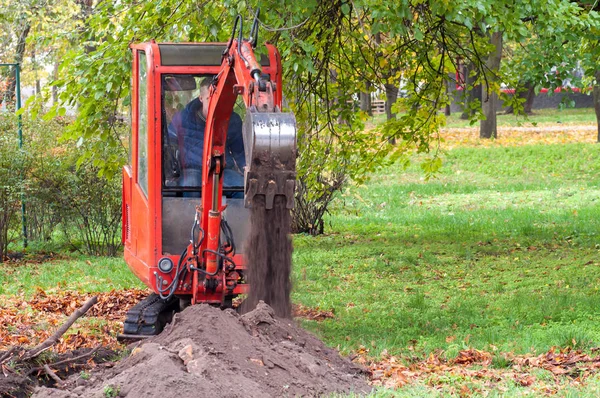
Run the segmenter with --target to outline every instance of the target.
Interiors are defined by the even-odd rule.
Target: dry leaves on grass
[[[323,310],[318,307],[313,308],[305,306],[301,304],[293,304],[293,316],[296,318],[300,318],[309,320],[320,321],[327,319],[334,318],[334,314],[332,310]]]
[[[5,349],[12,345],[26,345],[35,344],[51,335],[49,330],[58,325],[62,317],[52,314],[42,319],[37,314],[27,313],[23,309],[15,308],[2,308],[0,311],[0,349]]]
[[[149,291],[141,289],[130,289],[118,291],[114,290],[109,292],[97,294],[98,298],[98,302],[89,311],[87,316],[99,317],[108,320],[122,320],[129,309],[145,297],[149,295]],[[35,310],[48,313],[61,313],[64,315],[69,315],[76,309],[83,305],[92,295],[73,291],[62,291],[55,294],[48,294],[42,290],[39,290],[35,297],[28,301],[28,305]]]
[[[478,350],[473,349],[461,351],[456,358],[449,360],[444,359],[432,352],[427,359],[406,365],[395,356],[390,356],[383,352],[381,361],[369,363],[363,359],[359,359],[358,362],[367,365],[372,375],[372,381],[374,385],[383,386],[390,388],[397,388],[416,381],[424,379],[428,376],[434,374],[459,374],[475,378],[494,378],[492,370],[486,369],[481,369],[473,370],[466,367],[470,365],[476,364],[484,366],[491,364],[492,354]]]
[[[47,338],[62,322],[69,315],[84,304],[93,295],[74,291],[62,291],[55,293],[48,293],[39,289],[33,298],[29,300],[20,299],[8,301],[0,310],[0,350],[4,350],[13,345],[26,346],[35,345]],[[121,330],[123,320],[128,310],[149,294],[148,290],[134,289],[97,293],[98,301],[72,331],[61,338],[53,350],[60,353],[86,347],[94,347],[100,344],[112,348],[119,346],[115,337]],[[334,317],[333,311],[307,307],[299,304],[294,306],[294,316],[298,318],[320,321]],[[86,325],[84,320],[91,317],[99,318],[106,321],[102,326]]]
[[[3,265],[19,264],[20,266],[22,263],[33,264],[41,264],[45,262],[65,258],[67,257],[64,254],[51,252],[42,252],[28,253],[26,254],[23,252],[12,251],[5,254]]]
[[[0,350],[5,350],[12,346],[33,346],[48,338],[64,321],[66,317],[84,304],[92,295],[65,290],[52,295],[40,290],[31,300],[7,300],[0,309]],[[70,351],[80,348],[94,347],[101,345],[111,348],[117,348],[118,344],[115,337],[122,327],[121,322],[124,318],[126,311],[147,295],[148,291],[136,289],[98,293],[98,302],[70,332],[64,335],[52,349],[59,353]],[[99,318],[106,321],[102,326],[86,324],[84,320],[91,317]]]
[[[474,349],[464,350],[459,352],[458,356],[450,361],[450,363],[461,365],[468,365],[477,363],[482,365],[489,366],[492,362],[492,355],[488,352],[478,350]]]
[[[515,146],[539,144],[560,144],[578,142],[596,143],[597,139],[597,126],[591,125],[561,125],[557,126],[517,127],[512,126],[498,127],[498,138],[493,140],[479,138],[479,130],[477,127],[465,128],[446,128],[441,130],[440,136],[444,141],[441,146],[449,150],[455,147],[473,146],[480,147],[503,146]]]
[[[445,359],[433,353],[426,359],[415,362],[407,361],[406,363],[397,357],[388,355],[384,350],[381,361],[370,362],[364,357],[367,353],[364,349],[355,361],[368,367],[371,373],[371,381],[373,385],[391,388],[397,388],[420,381],[435,387],[438,383],[442,384],[448,376],[455,376],[462,379],[481,380],[482,384],[492,386],[503,380],[510,379],[524,387],[529,387],[538,381],[531,373],[535,368],[546,369],[556,376],[566,375],[575,384],[580,383],[587,377],[600,369],[600,356],[592,357],[579,351],[553,348],[547,353],[538,356],[526,355],[517,356],[508,354],[506,356],[512,366],[503,369],[489,368],[493,358],[492,353],[473,349],[461,351],[455,358]],[[548,391],[548,393],[556,392],[556,386],[539,385],[540,392]]]
[[[535,367],[545,369],[551,372],[555,375],[562,375],[566,374],[580,377],[597,371],[600,367],[600,356],[593,357],[578,350],[574,352],[571,348],[560,349],[554,346],[545,354],[537,356],[517,356],[511,359],[514,369],[518,370]]]
[[[45,340],[61,325],[65,318],[62,314],[44,313],[27,313],[20,309],[10,308],[4,308],[0,310],[0,351],[6,350],[13,346],[34,346]],[[115,326],[109,324],[104,328],[111,333],[94,333],[90,330],[80,329],[73,333],[63,335],[52,349],[56,352],[61,353],[80,348],[89,348],[101,345],[109,347],[116,347],[117,343],[115,337]]]

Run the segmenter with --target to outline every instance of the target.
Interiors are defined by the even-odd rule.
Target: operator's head
[[[210,88],[213,79],[212,76],[207,76],[202,79],[199,86],[199,98],[202,104],[201,110],[203,118],[206,119],[208,111],[208,104],[210,95]]]

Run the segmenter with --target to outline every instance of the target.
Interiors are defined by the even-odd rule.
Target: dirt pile
[[[278,317],[291,318],[291,308],[290,294],[292,285],[290,279],[293,247],[290,237],[291,218],[289,209],[286,208],[286,197],[278,195],[274,197],[273,209],[265,209],[265,195],[256,195],[253,200],[250,219],[250,232],[244,252],[249,266],[246,272],[251,289],[247,299],[244,304],[243,313],[254,308],[260,300],[270,305]]]
[[[206,305],[191,306],[176,316],[174,324],[168,326],[162,334],[147,340],[133,350],[131,354],[112,368],[98,369],[86,380],[78,376],[70,379],[63,390],[43,388],[38,389],[33,397],[37,398],[48,397],[63,398],[120,396],[129,398],[146,397],[167,397],[188,398],[206,396],[233,397],[247,397],[318,396],[335,392],[348,392],[365,393],[370,391],[363,370],[340,356],[336,351],[326,347],[320,340],[297,326],[292,321],[277,319],[272,308],[261,302],[255,310],[241,316],[232,310],[223,311]]]

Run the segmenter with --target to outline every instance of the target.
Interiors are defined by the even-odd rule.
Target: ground
[[[600,389],[596,355],[600,342],[599,252],[600,248],[600,150],[591,110],[539,115],[539,123],[501,123],[498,140],[478,140],[476,129],[457,122],[440,133],[444,165],[438,177],[425,181],[415,158],[407,170],[397,165],[378,172],[364,185],[351,185],[340,194],[331,208],[324,236],[294,236],[294,300],[299,321],[330,345],[372,370],[371,381],[378,389],[373,396],[512,396],[525,395],[598,396]],[[28,262],[27,258],[5,264],[0,279],[4,323],[0,324],[1,350],[14,343],[33,344],[64,316],[72,302],[81,303],[88,294],[101,292],[118,297],[139,294],[140,283],[128,272],[122,260],[79,257],[65,254],[42,262]],[[65,340],[65,348],[117,343],[109,336],[119,328],[116,314],[109,320],[101,312],[83,319]]]

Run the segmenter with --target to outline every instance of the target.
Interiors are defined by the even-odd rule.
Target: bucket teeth
[[[267,186],[265,194],[265,205],[266,209],[272,209],[273,207],[274,198],[277,190],[277,185],[275,181],[271,180],[267,183]]]
[[[249,109],[245,118],[243,130],[246,160],[245,179],[245,207],[251,207],[255,195],[265,195],[265,204],[267,209],[272,209],[275,196],[280,195],[285,196],[286,207],[291,210],[294,206],[294,200],[296,172],[296,126],[293,114],[287,113],[261,113]]]

